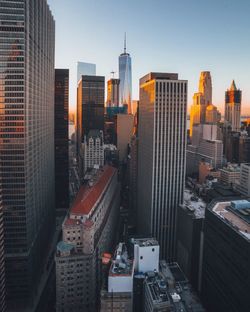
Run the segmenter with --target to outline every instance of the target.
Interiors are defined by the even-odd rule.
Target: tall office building
[[[124,51],[119,57],[119,69],[120,89],[120,101],[119,101],[121,106],[126,105],[128,113],[131,113],[132,107],[131,109],[132,101],[132,77],[131,62],[131,58],[129,53],[127,53],[126,48],[126,37],[125,35],[124,46]]]
[[[54,224],[54,88],[54,61],[55,27],[54,20],[46,0],[29,1],[21,0],[13,1],[1,0],[0,13],[0,35],[1,47],[0,51],[1,63],[0,83],[1,87],[0,100],[0,114],[1,118],[0,129],[0,164],[2,172],[2,195],[4,215],[5,256],[6,264],[6,296],[10,308],[24,310],[27,305],[32,307],[39,289],[38,284],[45,265],[45,254]]]
[[[225,125],[230,126],[232,131],[240,131],[241,123],[240,119],[241,113],[241,98],[242,94],[241,90],[237,89],[234,81],[233,79],[230,89],[228,89],[225,93]]]
[[[6,312],[5,298],[5,294],[6,290],[5,285],[5,272],[4,253],[4,237],[3,218],[3,206],[1,193],[0,191],[0,311]],[[1,180],[0,182],[0,189],[1,187]]]
[[[118,79],[111,78],[111,79],[107,81],[107,96],[106,107],[119,107],[119,94],[120,80]]]
[[[104,130],[104,104],[105,82],[105,77],[101,76],[93,76],[83,75],[78,83],[77,96],[77,127],[76,131],[77,135],[77,154],[79,155],[81,144],[84,139],[84,135],[88,135],[89,131],[93,129]]]
[[[96,64],[83,62],[77,62],[77,84],[83,75],[95,76],[96,74]]]
[[[187,80],[178,80],[178,74],[160,73],[150,73],[140,79],[140,101],[138,135],[139,139],[138,148],[138,225],[140,233],[156,237],[159,242],[161,249],[161,256],[171,262],[176,256],[176,223],[177,209],[178,205],[182,203],[184,190],[185,170],[186,136],[187,83]]]
[[[199,88],[199,92],[195,93],[193,97],[193,104],[190,111],[190,135],[192,138],[193,130],[193,126],[198,124],[202,124],[209,123],[216,124],[220,120],[221,116],[219,112],[216,107],[212,103],[212,82],[210,72],[206,71],[200,73]]]
[[[55,72],[55,197],[56,211],[57,215],[65,214],[69,207],[69,161],[68,132],[68,121],[69,105],[68,101],[69,89],[69,69],[56,69]]]

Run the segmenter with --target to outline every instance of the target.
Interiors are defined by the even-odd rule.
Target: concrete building
[[[230,127],[232,132],[233,131],[240,131],[241,125],[241,119],[240,121],[241,113],[241,102],[242,94],[241,90],[237,89],[234,81],[233,79],[230,89],[228,89],[225,93],[225,113],[224,122],[226,127]]]
[[[211,163],[204,162],[206,161],[201,161],[199,165],[199,183],[202,184],[206,181],[207,177],[221,178],[220,177],[221,173],[220,171],[213,168],[210,164]]]
[[[95,312],[99,303],[99,294],[102,282],[101,259],[103,252],[111,252],[114,241],[119,209],[119,186],[117,178],[117,169],[105,165],[103,169],[94,169],[85,178],[85,182],[81,187],[73,204],[70,210],[68,218],[64,222],[62,227],[63,237],[63,243],[58,243],[58,251],[55,258],[56,264],[57,283],[56,287],[57,303],[56,302],[57,311],[78,311]],[[70,249],[70,253],[68,256],[60,252],[65,247],[64,243],[73,245],[74,249],[66,245],[66,250]],[[75,295],[65,297],[65,293],[73,292],[79,286],[79,294],[76,299]],[[72,282],[65,284],[65,275]],[[75,258],[75,264],[71,264]]]
[[[213,201],[206,210],[205,214],[204,237],[204,249],[202,271],[202,299],[206,309],[209,311],[219,312],[224,311],[248,311],[250,306],[249,290],[250,288],[250,268],[249,264],[250,254],[250,226],[249,222],[250,218],[250,202],[245,200],[230,201],[230,200]]]
[[[250,163],[242,163],[240,166],[240,177],[239,184],[236,185],[236,189],[242,194],[245,196],[246,196],[250,197]]]
[[[205,214],[206,204],[205,202],[191,191],[185,188],[184,197],[184,203],[178,207],[177,230],[177,260],[182,270],[196,291],[200,291],[201,289],[202,256],[203,252],[203,227]]]
[[[96,75],[96,64],[83,62],[77,62],[77,83],[78,83],[83,75],[94,76]]]
[[[69,107],[69,103],[68,99],[69,95],[69,69],[55,69],[55,119],[54,123],[55,141],[55,192],[56,216],[65,215],[69,207],[69,145],[68,140],[69,136],[68,125]]]
[[[52,232],[54,228],[54,217],[55,213],[54,200],[55,189],[54,160],[54,59],[55,37],[55,23],[51,12],[46,0],[34,1],[11,1],[1,0],[0,12],[1,26],[0,35],[1,47],[0,51],[1,65],[0,83],[1,87],[0,98],[0,113],[1,117],[0,132],[0,149],[1,187],[4,217],[4,237],[6,285],[6,297],[9,309],[24,311],[26,309],[33,309],[40,289],[39,284],[46,265],[45,261]]]
[[[97,130],[90,130],[88,134],[84,136],[84,141],[82,144],[80,154],[80,161],[79,165],[80,169],[80,177],[83,178],[86,172],[96,166],[98,167],[104,165],[104,144],[103,131]]]
[[[192,145],[187,145],[187,174],[190,175],[199,172],[199,165],[202,160],[210,164],[214,169],[220,168],[223,164],[223,143],[221,139],[220,141],[221,136],[221,132],[217,125],[208,124],[194,125],[193,128]]]
[[[138,212],[140,216],[138,220],[138,230],[145,235],[153,235],[158,240],[161,247],[161,256],[165,259],[172,261],[176,256],[176,225],[177,207],[182,202],[183,198],[185,174],[186,146],[186,121],[187,99],[187,81],[183,80],[178,80],[178,74],[158,73],[150,73],[140,79],[140,101],[138,135]]]
[[[132,311],[133,301],[133,287],[134,265],[134,260],[129,258],[125,243],[119,243],[119,244],[115,252],[114,258],[111,264],[108,276],[108,284],[106,288],[102,289],[101,294],[101,312],[111,312],[115,311],[120,312],[128,312]]]
[[[235,185],[239,183],[240,179],[240,166],[237,164],[233,164],[229,163],[226,167],[224,167],[221,169],[219,169],[220,173],[220,180],[221,182],[234,187]]]
[[[120,80],[118,79],[111,78],[111,79],[107,81],[107,96],[106,107],[119,107],[119,96]]]
[[[117,114],[116,117],[116,129],[117,143],[117,147],[119,154],[119,158],[120,162],[125,161],[128,155],[128,148],[133,132],[134,120],[134,116],[131,114]]]

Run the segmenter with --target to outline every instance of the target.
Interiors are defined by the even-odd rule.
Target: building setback
[[[99,76],[91,76],[83,75],[78,83],[77,96],[77,123],[76,127],[77,141],[77,154],[79,155],[81,144],[84,139],[84,135],[88,135],[89,131],[93,129],[104,130],[104,104],[105,82],[105,77]]]
[[[4,217],[5,256],[6,264],[6,296],[9,308],[24,311],[28,305],[32,309],[38,292],[41,275],[44,269],[47,249],[54,226],[54,129],[54,62],[55,28],[54,20],[46,0],[32,1],[19,0],[15,1],[1,0],[0,12],[1,16],[0,34],[1,46],[0,52],[1,66],[0,83],[1,87],[0,100],[1,104],[0,111],[1,118],[0,131],[0,163],[2,174],[2,194]]]
[[[113,246],[119,209],[119,192],[120,188],[117,178],[117,169],[110,166],[105,166],[99,170],[94,169],[89,173],[79,191],[67,218],[62,225],[63,241],[58,244],[57,251],[55,259],[56,263],[56,308],[57,312],[69,311],[80,312],[80,311],[93,312],[97,311],[99,304],[99,297],[102,280],[101,262],[102,254],[111,251]]]
[[[178,205],[182,203],[183,198],[185,174],[186,134],[187,87],[187,81],[183,80],[178,80],[178,74],[158,73],[150,73],[140,79],[140,101],[138,135],[138,211],[139,216],[138,221],[138,228],[139,232],[145,235],[152,235],[158,240],[161,248],[161,257],[170,261],[174,260],[176,256],[176,225],[177,209]]]
[[[68,101],[69,89],[69,69],[56,69],[55,72],[55,193],[56,215],[65,214],[69,207],[69,161],[68,132],[68,121],[69,105]]]

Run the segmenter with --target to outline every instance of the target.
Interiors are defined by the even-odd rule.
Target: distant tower
[[[241,98],[242,94],[241,90],[237,89],[234,81],[233,79],[230,89],[228,89],[225,93],[225,124],[231,126],[232,131],[240,131],[240,127],[241,123],[240,124],[241,108]]]
[[[106,107],[118,107],[119,105],[119,91],[120,81],[119,79],[111,78],[111,79],[107,81],[107,96]]]
[[[120,106],[127,105],[128,110],[127,108],[128,113],[131,113],[132,91],[132,78],[131,63],[131,59],[130,54],[126,52],[126,35],[125,33],[124,44],[124,51],[119,57],[119,69],[120,89]]]
[[[187,80],[178,80],[178,74],[164,73],[150,73],[140,79],[140,96],[138,130],[138,181],[137,185],[138,189],[138,229],[142,235],[150,235],[157,238],[161,247],[161,257],[169,261],[174,261],[176,254],[176,235],[177,207],[182,203],[184,191],[186,158],[186,120],[187,98]]]
[[[191,106],[190,117],[190,136],[192,136],[193,130],[193,126],[199,124],[212,123],[216,123],[220,120],[221,116],[219,112],[216,107],[212,103],[212,81],[211,76],[209,71],[201,72],[199,82],[199,92],[194,94],[193,99],[193,105]]]

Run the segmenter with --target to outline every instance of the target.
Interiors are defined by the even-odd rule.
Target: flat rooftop
[[[197,218],[204,218],[205,214],[206,203],[199,197],[190,190],[189,189],[185,189],[184,192],[184,196],[183,207],[185,208],[192,213]]]
[[[131,239],[131,241],[133,244],[136,244],[140,246],[141,247],[155,246],[159,246],[159,245],[158,241],[154,238],[135,238]]]
[[[250,240],[250,209],[248,208],[243,208],[239,209],[232,206],[232,201],[226,201],[222,202],[217,202],[211,209],[215,214],[223,220],[231,227],[238,232],[243,235],[246,239]],[[234,200],[233,202],[236,203],[236,202],[243,203],[241,200],[239,201]]]
[[[140,85],[147,82],[151,80],[159,79],[164,80],[178,80],[178,74],[176,73],[163,73],[155,72],[151,72],[140,78]]]
[[[110,267],[109,274],[109,276],[115,277],[126,276],[132,276],[133,274],[134,269],[133,268],[133,260],[129,259],[127,249],[125,244],[120,242],[115,252],[114,258]]]
[[[111,166],[106,165],[101,169],[92,171],[95,173],[89,173],[88,178],[90,179],[82,185],[70,210],[70,215],[88,215],[92,209],[98,201],[110,182],[117,169]]]

